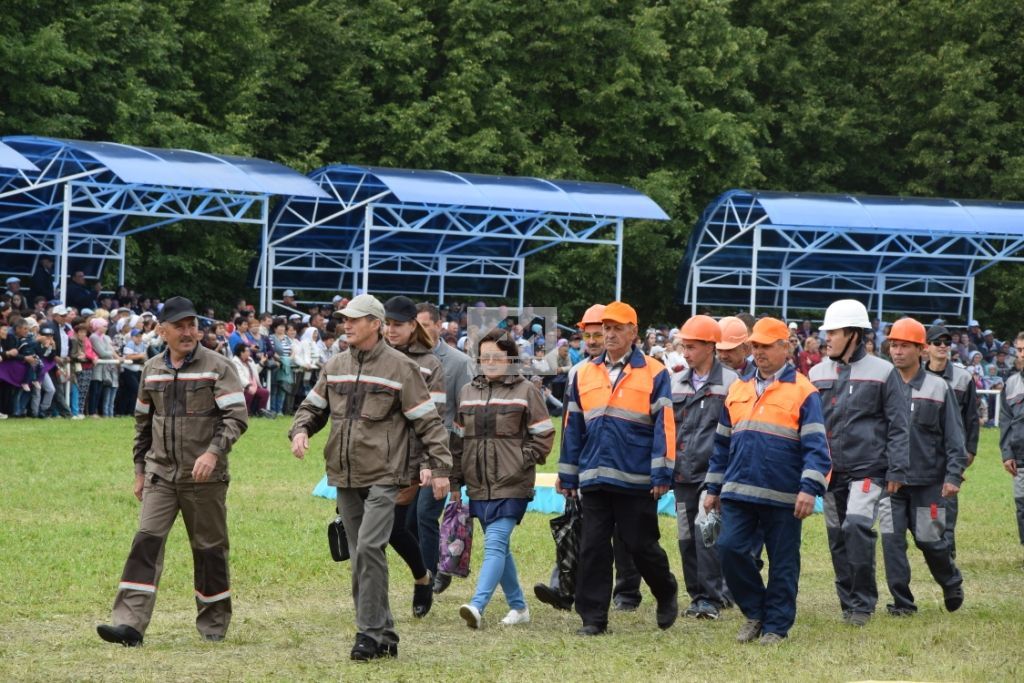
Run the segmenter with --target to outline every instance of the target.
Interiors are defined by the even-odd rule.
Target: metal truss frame
[[[331,287],[302,285],[303,290],[419,294],[443,302],[446,296],[478,296],[480,291],[468,285],[493,280],[496,296],[507,298],[515,282],[519,306],[523,306],[527,257],[560,244],[608,245],[616,248],[615,291],[617,299],[621,293],[623,222],[622,218],[402,202],[369,171],[343,178],[327,173],[312,178],[334,199],[330,202],[297,197],[289,198],[279,206],[271,223],[271,239],[260,260],[266,264],[253,282],[276,306],[274,272],[330,271],[338,276]],[[429,252],[402,242],[402,238],[427,235],[436,237]],[[483,242],[508,241],[502,255],[488,254],[477,247]],[[305,247],[299,238],[317,229],[320,245]],[[406,276],[409,285],[398,288],[386,283],[391,276]]]
[[[839,226],[806,227],[773,224],[754,194],[732,191],[721,196],[706,209],[692,236],[685,259],[685,289],[679,292],[680,303],[688,303],[694,315],[700,306],[735,305],[736,298],[728,293],[749,292],[749,310],[753,315],[758,308],[777,309],[786,318],[791,308],[816,308],[800,304],[801,294],[835,294],[835,298],[857,297],[880,317],[885,312],[931,315],[955,315],[972,319],[975,276],[998,262],[1024,263],[1024,235],[1003,233],[972,233],[932,230],[895,232]],[[818,258],[849,259],[847,267],[823,271]],[[928,269],[940,261],[946,272]],[[886,301],[899,303],[887,309]],[[873,264],[857,270],[859,263]]]

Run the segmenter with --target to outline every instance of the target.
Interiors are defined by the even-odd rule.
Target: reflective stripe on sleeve
[[[245,405],[245,400],[243,392],[232,392],[218,397],[215,399],[217,404],[220,409],[226,409],[234,405]]]
[[[431,392],[430,396],[432,400],[435,405],[445,405],[447,401],[447,396],[445,392]]]
[[[810,423],[803,426],[800,430],[800,437],[802,438],[814,434],[820,434],[824,436],[826,433],[825,425],[821,423]]]
[[[328,404],[327,400],[319,395],[315,390],[311,390],[306,397],[306,401],[315,407],[321,409],[325,408]]]
[[[732,428],[726,426],[720,423],[716,426],[716,434],[723,437],[730,438],[732,434]]]
[[[149,404],[137,398],[135,406],[135,415],[145,415],[149,414],[150,406]]]
[[[433,410],[436,414],[435,406],[432,400],[429,399],[407,411],[403,411],[406,418],[410,420],[416,420],[426,415]]]
[[[712,473],[708,472],[705,477],[705,484],[721,484],[724,480],[724,473]]]
[[[460,437],[465,437],[465,430],[463,426],[453,421],[452,426],[452,431]]]
[[[828,485],[828,481],[824,474],[816,470],[810,469],[806,469],[801,474],[801,479],[809,479],[818,483],[827,489]]]
[[[560,474],[571,475],[577,475],[579,471],[579,466],[560,462],[558,465],[558,471]]]
[[[529,426],[528,430],[530,434],[537,435],[547,434],[555,430],[549,417],[544,419]]]

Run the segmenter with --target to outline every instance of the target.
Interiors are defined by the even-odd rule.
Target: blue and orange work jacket
[[[731,384],[718,424],[713,454],[705,481],[710,494],[720,495],[722,499],[784,507],[793,507],[800,492],[821,496],[826,490],[831,472],[831,459],[827,442],[820,397],[815,387],[789,364],[776,381],[769,383],[759,398],[756,392],[756,377]]]
[[[634,346],[625,358],[625,366],[612,385],[604,354],[582,364],[568,387],[563,438],[558,470],[562,487],[573,489],[604,485],[647,492],[652,486],[671,485],[675,456],[675,424],[672,409],[670,375],[661,363],[645,355]]]

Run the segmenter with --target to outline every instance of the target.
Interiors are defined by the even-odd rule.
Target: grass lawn
[[[841,625],[821,515],[804,524],[803,567],[797,622],[787,642],[772,649],[732,642],[743,617],[732,609],[717,622],[680,621],[666,633],[656,629],[650,595],[636,613],[611,615],[611,636],[588,639],[576,638],[577,615],[552,610],[532,599],[532,584],[547,578],[554,555],[545,516],[530,512],[512,538],[515,555],[533,613],[533,623],[509,633],[496,623],[507,609],[499,591],[485,617],[488,628],[477,633],[466,629],[456,611],[471,595],[481,553],[477,552],[470,580],[456,580],[423,621],[411,618],[411,579],[399,558],[392,556],[392,603],[401,640],[399,660],[359,665],[348,660],[354,629],[347,563],[331,563],[325,541],[325,524],[334,514],[330,502],[309,495],[322,473],[323,433],[316,438],[310,456],[300,463],[289,455],[285,419],[255,421],[233,454],[229,509],[234,619],[227,642],[216,644],[201,642],[194,628],[191,556],[180,521],[170,536],[156,612],[143,649],[127,649],[102,643],[94,625],[106,621],[136,524],[138,505],[132,495],[131,420],[9,421],[0,424],[0,680],[327,680],[450,681],[643,680],[1024,680],[1024,573],[1014,520],[1011,481],[999,464],[996,431],[984,430],[981,452],[960,500],[959,562],[966,579],[966,604],[958,613],[948,615],[916,549],[911,550],[919,615],[900,621],[884,615],[885,590],[879,556],[882,612],[863,630]],[[673,519],[662,518],[662,538],[677,576],[681,576]]]

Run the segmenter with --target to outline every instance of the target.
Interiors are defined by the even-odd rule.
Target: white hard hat
[[[833,302],[827,309],[820,329],[824,331],[836,330],[846,328],[855,328],[870,329],[871,326],[865,306],[859,301],[852,299],[844,299]]]

